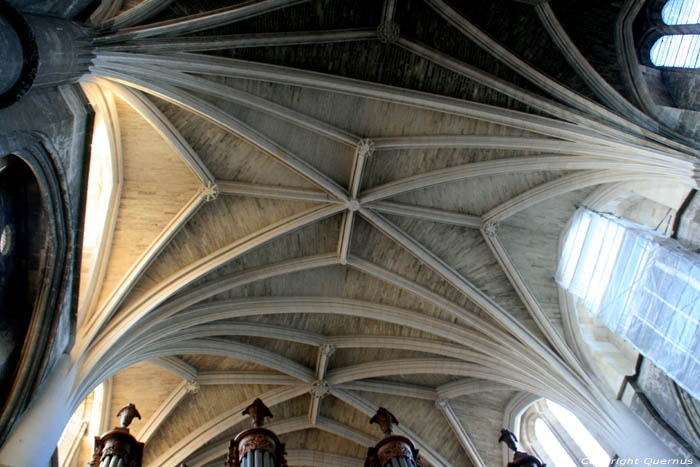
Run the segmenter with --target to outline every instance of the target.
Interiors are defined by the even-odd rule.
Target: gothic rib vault
[[[120,169],[110,234],[100,259],[96,283],[81,305],[72,360],[77,371],[69,402],[73,408],[99,383],[111,377],[112,407],[134,401],[145,418],[134,430],[147,442],[146,466],[215,465],[226,453],[227,440],[246,426],[240,410],[259,395],[276,415],[271,427],[288,443],[290,465],[361,465],[366,449],[382,435],[366,421],[380,404],[400,418],[399,431],[414,438],[428,466],[497,465],[503,461],[496,435],[525,393],[552,399],[575,411],[606,446],[623,454],[626,415],[582,347],[575,314],[553,280],[561,235],[577,203],[592,205],[609,190],[631,182],[660,183],[697,187],[697,143],[661,126],[637,108],[580,53],[548,3],[501,0],[481,12],[476,6],[452,7],[442,0],[369,2],[262,0],[208,14],[219,2],[174,2],[147,0],[103,21],[106,27],[95,41],[97,54],[81,83],[92,104],[107,118]]]

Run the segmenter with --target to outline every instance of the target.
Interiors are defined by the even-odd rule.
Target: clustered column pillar
[[[398,420],[387,410],[380,407],[377,412],[370,420],[370,424],[377,423],[385,434],[387,436],[374,447],[369,448],[367,457],[365,463],[365,467],[422,467],[419,456],[418,451],[411,440],[405,437],[396,435],[392,435],[393,429],[393,425],[398,425]]]
[[[231,442],[225,467],[287,467],[285,448],[275,433],[263,427],[264,418],[274,416],[260,399],[256,399],[251,405],[246,408],[242,414],[251,416],[253,427],[238,434]]]
[[[55,86],[76,82],[80,76],[87,72],[90,61],[93,57],[89,40],[89,29],[71,21],[59,18],[20,13],[4,1],[0,0],[0,87],[0,109],[12,105],[31,89]]]

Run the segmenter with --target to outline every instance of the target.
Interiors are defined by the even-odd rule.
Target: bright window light
[[[547,405],[559,422],[566,430],[574,441],[581,449],[588,459],[588,465],[592,465],[596,467],[607,467],[610,461],[610,457],[585,427],[573,413],[561,406],[547,399]]]
[[[553,463],[557,467],[576,467],[576,465],[542,418],[538,418],[535,422],[535,434],[539,442],[542,446]]]
[[[106,213],[111,188],[111,168],[110,145],[105,120],[100,118],[93,133],[92,148],[89,173],[88,190],[83,241],[84,248],[92,249],[96,247],[103,225],[100,218]]]
[[[103,382],[93,391],[93,400],[88,427],[88,436],[97,436],[103,434],[100,432],[103,422],[102,418],[103,416],[103,407],[105,403],[105,386]]]
[[[566,240],[557,278],[560,285],[571,293],[582,298],[587,308],[595,310],[600,304],[609,282],[610,277],[618,255],[624,234],[624,227],[606,218],[597,215],[591,211],[578,211]]]
[[[663,22],[668,25],[695,24],[700,23],[700,0],[669,0],[663,8],[661,14]]]
[[[116,186],[113,146],[108,129],[109,123],[99,110],[96,114],[93,133],[87,187],[83,236],[80,293],[79,297],[80,317],[84,316],[92,288],[91,284],[95,284],[98,264],[100,256],[104,243],[106,228]]]
[[[683,248],[675,241],[645,227],[586,209],[579,209],[574,215],[564,243],[556,280],[562,288],[581,299],[584,306],[611,331],[624,339],[663,370],[677,383],[696,398],[700,398],[700,282],[700,255]]]
[[[696,34],[684,34],[682,35],[664,35],[657,40],[652,47],[650,53],[650,58],[654,66],[686,68],[700,68],[700,35]]]

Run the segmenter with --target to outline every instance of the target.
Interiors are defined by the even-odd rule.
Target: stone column
[[[89,30],[77,23],[64,19],[20,13],[5,2],[0,2],[0,61],[3,65],[0,69],[0,108],[8,107],[17,101],[31,89],[38,89],[76,82],[87,71],[92,55],[89,40]]]
[[[48,464],[60,437],[74,410],[68,403],[77,373],[77,367],[72,364],[69,355],[65,354],[57,362],[55,366],[28,408],[24,412],[0,450],[0,465],[17,466],[44,466]]]
[[[0,16],[0,62],[4,64],[0,69],[0,94],[4,94],[18,81],[21,74],[23,62],[22,46],[19,37],[17,33],[10,23],[4,16]]]

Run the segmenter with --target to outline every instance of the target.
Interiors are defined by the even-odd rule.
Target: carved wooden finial
[[[501,431],[501,435],[498,442],[503,442],[513,451],[517,452],[517,444],[518,440],[514,433],[504,428]]]
[[[390,436],[393,431],[392,425],[398,425],[398,421],[394,415],[386,409],[381,406],[377,411],[377,412],[370,420],[370,424],[377,423],[385,434],[385,435]]]
[[[251,417],[254,427],[258,428],[263,426],[265,417],[273,418],[272,414],[266,405],[258,398],[249,406],[241,413],[244,415],[248,415]]]
[[[128,406],[123,407],[117,414],[116,416],[121,418],[121,426],[126,428],[130,425],[134,417],[141,419],[141,417],[138,411],[133,403],[129,403]]]

